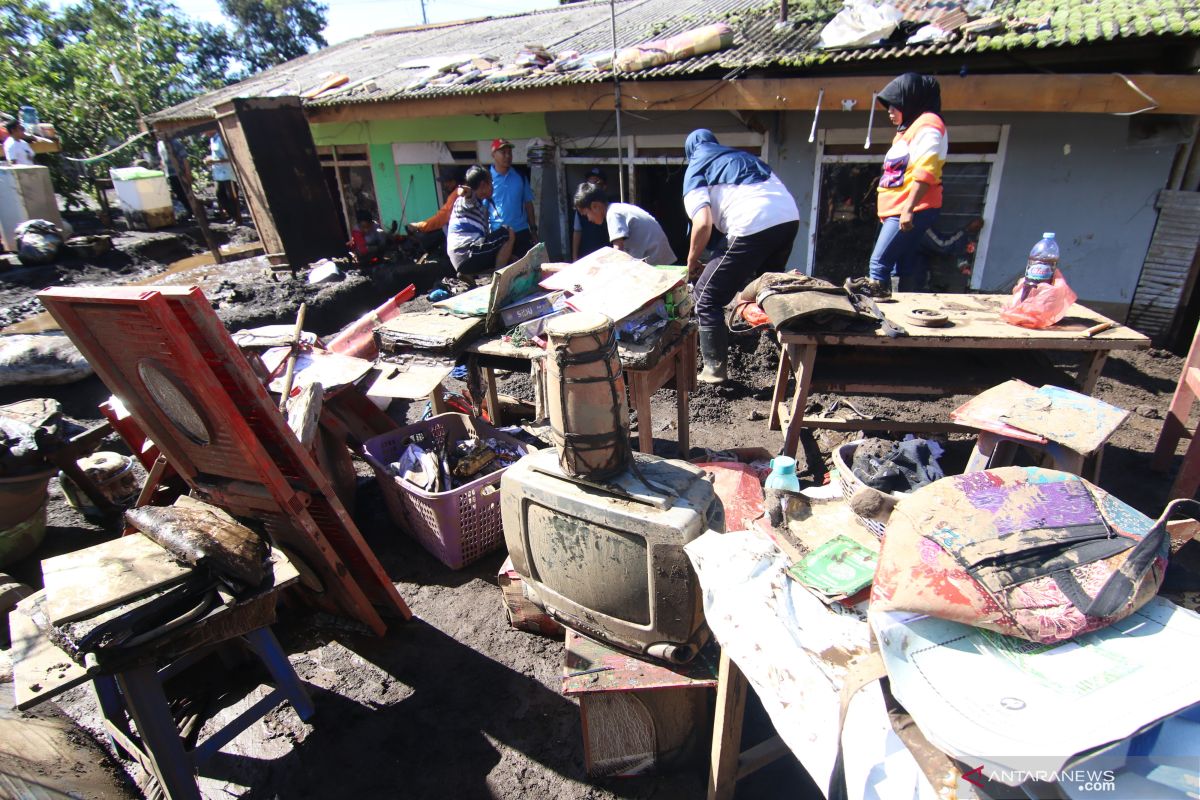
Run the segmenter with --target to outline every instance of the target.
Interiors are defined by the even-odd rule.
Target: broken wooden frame
[[[235,515],[260,519],[274,542],[299,556],[320,578],[324,591],[309,596],[314,605],[355,618],[381,636],[387,629],[382,614],[408,619],[412,614],[358,530],[326,477],[286,424],[261,383],[198,288],[117,288],[49,289],[38,296],[102,378],[198,497]]]

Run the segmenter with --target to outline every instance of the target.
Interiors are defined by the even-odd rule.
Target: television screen
[[[647,625],[651,620],[647,565],[648,547],[644,537],[581,520],[531,502],[526,508],[526,529],[528,537],[528,552],[535,580],[582,607],[632,624]]]

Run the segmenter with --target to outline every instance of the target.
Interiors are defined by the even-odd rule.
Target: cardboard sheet
[[[450,351],[465,343],[481,328],[482,320],[476,317],[461,317],[446,313],[411,313],[401,314],[389,320],[377,329],[381,344],[386,348],[409,347],[433,350]]]
[[[322,350],[316,349],[299,353],[296,363],[293,382],[293,390],[318,383],[327,391],[357,382],[372,368],[372,361]],[[276,392],[283,391],[284,375],[289,348],[282,347],[266,350],[262,357],[264,364],[276,377],[270,383],[271,390]]]

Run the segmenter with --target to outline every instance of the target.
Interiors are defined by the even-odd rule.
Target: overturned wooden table
[[[908,335],[890,338],[881,330],[845,332],[778,332],[781,351],[771,408],[770,429],[784,431],[784,454],[794,455],[802,428],[868,429],[923,432],[972,430],[952,423],[879,420],[842,421],[803,416],[808,397],[812,388],[848,393],[919,395],[975,392],[1012,378],[1021,378],[1034,385],[1049,384],[1070,386],[1091,395],[1110,351],[1148,348],[1149,338],[1081,305],[1074,304],[1060,323],[1043,331],[1008,325],[998,315],[1010,295],[901,293],[877,306],[889,321],[903,328]],[[1071,376],[1049,363],[1046,352],[1085,353],[1084,361],[1077,375]],[[937,309],[949,318],[944,327],[921,327],[912,323],[910,313],[916,309]],[[1088,337],[1084,331],[1106,322],[1116,326]],[[840,348],[837,360],[826,358],[833,348]],[[788,383],[794,377],[796,381],[788,403]]]

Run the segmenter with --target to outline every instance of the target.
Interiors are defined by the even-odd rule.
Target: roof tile
[[[1011,21],[1035,21],[1050,17],[1049,29],[1041,30],[1014,24],[1000,34],[936,44],[825,50],[816,48],[820,31],[841,6],[834,0],[795,0],[789,4],[789,25],[777,25],[779,3],[766,0],[617,0],[618,44],[623,48],[723,20],[736,29],[735,44],[731,48],[631,74],[626,79],[667,78],[768,68],[810,68],[818,65],[1080,45],[1099,41],[1154,36],[1200,38],[1200,11],[1195,0],[995,0],[989,12]],[[265,96],[303,93],[336,72],[351,78],[346,86],[307,102],[320,106],[375,102],[412,97],[422,98],[607,80],[609,73],[592,70],[563,73],[536,72],[509,82],[411,88],[424,70],[413,65],[415,60],[459,53],[494,56],[510,64],[525,43],[538,43],[552,51],[608,52],[612,49],[609,2],[596,0],[525,14],[382,32],[354,39],[275,67],[235,85],[193,99],[151,117],[159,121],[209,118],[215,105],[237,96]],[[958,0],[896,0],[908,19],[925,19],[962,4]]]

